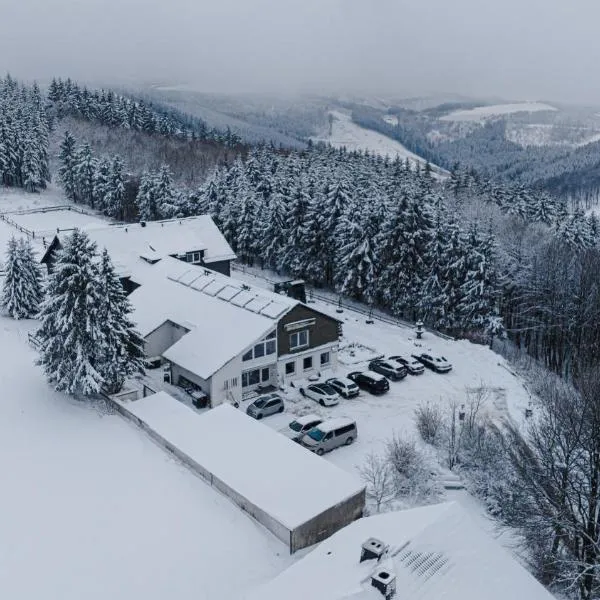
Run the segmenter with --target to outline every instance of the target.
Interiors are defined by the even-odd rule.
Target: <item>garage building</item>
[[[343,527],[362,516],[365,504],[365,488],[359,479],[337,467],[324,458],[317,456],[284,436],[227,404],[201,414],[196,413],[164,392],[120,405],[122,411],[160,443],[180,458],[206,480],[269,530],[289,547],[291,553],[325,539]]]

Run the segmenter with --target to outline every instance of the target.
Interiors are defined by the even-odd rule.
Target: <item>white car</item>
[[[333,406],[338,404],[340,397],[333,387],[325,383],[310,384],[305,388],[300,388],[300,393],[304,396],[316,401],[322,406]]]
[[[425,369],[423,364],[411,356],[407,355],[396,355],[388,357],[390,358],[388,359],[393,360],[405,366],[409,373],[413,375],[418,375],[423,373]]]
[[[426,353],[423,353],[419,355],[413,355],[413,357],[420,361],[425,367],[429,368],[438,373],[446,373],[452,370],[452,364],[443,356],[438,356]]]
[[[341,376],[328,379],[324,382],[334,388],[336,392],[346,399],[353,398],[359,395],[359,388],[354,382],[349,379]]]
[[[294,441],[299,442],[304,435],[314,427],[322,423],[323,419],[317,415],[313,414],[309,414],[300,417],[289,423],[290,424],[279,432]]]

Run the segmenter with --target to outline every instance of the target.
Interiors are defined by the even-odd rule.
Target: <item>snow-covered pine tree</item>
[[[138,216],[141,221],[150,221],[158,219],[158,213],[155,194],[155,176],[152,172],[144,171],[141,177],[138,193],[136,199],[136,203],[138,210]]]
[[[107,201],[108,201],[111,183],[111,162],[105,157],[99,160],[96,166],[93,178],[93,192],[94,206],[98,209],[106,212],[108,209]]]
[[[104,198],[105,207],[104,211],[107,215],[116,219],[123,220],[125,215],[125,185],[123,169],[124,167],[122,159],[116,154],[111,161],[109,179],[107,193]]]
[[[141,337],[135,330],[134,325],[129,316],[132,308],[125,294],[120,280],[116,273],[108,253],[105,248],[101,255],[98,271],[98,282],[100,286],[100,296],[99,317],[103,325],[103,336],[102,347],[105,354],[100,363],[98,370],[103,378],[105,389],[110,393],[117,393],[122,387],[126,377],[138,373],[143,373],[143,341]]]
[[[73,394],[80,393],[86,395],[97,393],[103,384],[103,374],[106,370],[105,324],[102,313],[103,291],[99,281],[96,246],[83,231],[77,230],[63,240],[63,248],[57,252],[54,271],[50,276],[46,292],[46,297],[40,308],[39,317],[41,325],[36,334],[40,342],[40,355],[39,359],[48,380],[54,384],[57,390]]]
[[[75,147],[75,139],[67,129],[60,145],[60,154],[59,152],[60,166],[58,172],[65,194],[69,199],[77,201],[76,174],[76,165],[77,163]]]
[[[286,242],[281,261],[281,268],[296,277],[304,277],[306,268],[307,250],[308,246],[307,215],[309,204],[309,198],[306,190],[308,187],[307,182],[301,178],[298,178],[290,199],[286,223],[286,228],[289,233]]]
[[[90,145],[86,141],[78,150],[76,154],[76,164],[75,169],[77,193],[81,201],[89,205],[93,208],[95,204],[94,199],[94,177],[96,170],[96,160],[93,155]]]
[[[160,169],[154,180],[153,193],[159,217],[168,218],[173,217],[176,211],[174,205],[175,193],[173,187],[172,174],[168,165],[163,164]]]
[[[5,276],[0,304],[3,310],[10,316],[15,319],[32,318],[37,314],[42,297],[41,275],[30,244],[27,240],[12,237],[9,241],[4,265]]]

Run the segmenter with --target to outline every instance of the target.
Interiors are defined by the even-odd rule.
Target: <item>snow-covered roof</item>
[[[143,227],[141,223],[122,225],[93,225],[85,229],[91,240],[97,243],[100,250],[106,247],[119,273],[130,274],[142,257],[152,261],[173,255],[182,255],[187,252],[204,251],[204,263],[210,263],[223,260],[232,260],[237,257],[209,215],[202,215],[188,218],[146,222]]]
[[[164,357],[204,379],[208,378],[224,365],[276,327],[278,318],[299,304],[297,300],[245,284],[200,266],[190,264],[167,256],[155,265],[145,265],[142,285],[129,296],[134,309],[132,317],[140,333],[145,337],[167,321],[172,321],[190,331],[164,353]],[[243,295],[244,302],[236,302]]]
[[[504,549],[476,524],[460,505],[453,502],[362,518],[347,526],[323,542],[313,551],[271,581],[246,595],[243,600],[306,600],[308,584],[312,590],[318,590],[318,597],[330,600],[383,600],[383,595],[371,585],[371,576],[377,567],[385,566],[396,578],[397,598],[416,600],[505,600],[511,599],[552,600],[553,596]],[[360,561],[362,543],[372,537],[377,538],[389,546],[389,551],[379,564],[374,560]]]
[[[359,479],[318,456],[228,404],[224,404],[202,414],[196,413],[164,392],[161,392],[127,404],[127,409],[230,488],[289,529],[293,529],[334,506],[360,493],[364,487]]]
[[[322,422],[318,427],[321,431],[326,432],[332,431],[341,427],[353,424],[354,420],[349,418],[343,417],[334,418],[328,419]]]

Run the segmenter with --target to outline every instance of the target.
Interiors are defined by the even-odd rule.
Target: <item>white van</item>
[[[340,446],[352,444],[358,435],[357,427],[355,421],[347,418],[333,418],[325,421],[310,430],[301,440],[302,445],[319,455],[321,455]]]

